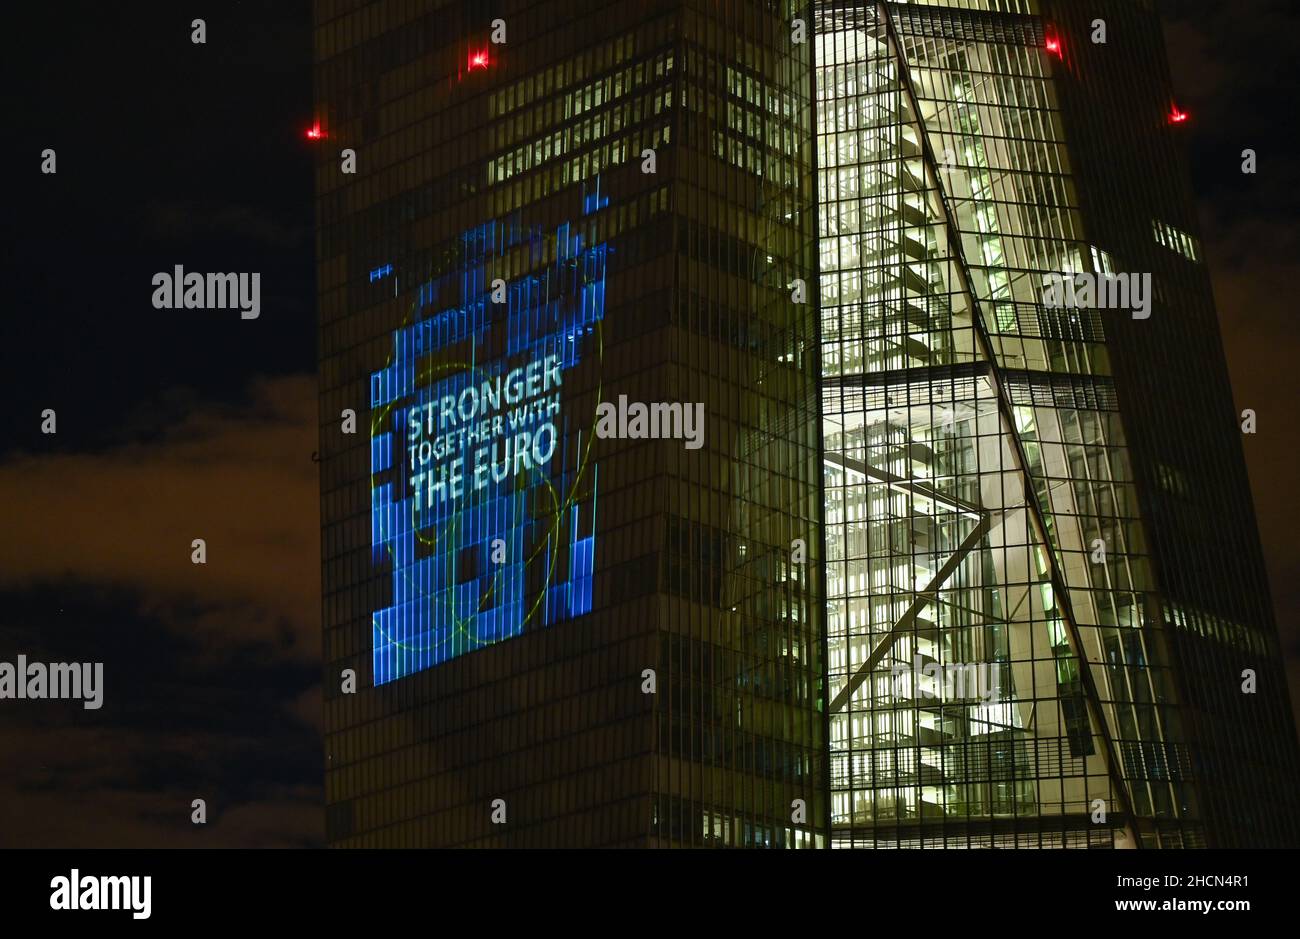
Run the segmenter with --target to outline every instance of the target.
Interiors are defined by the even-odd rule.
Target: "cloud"
[[[1229,76],[1228,67],[1220,57],[1221,48],[1204,29],[1201,22],[1192,20],[1169,20],[1164,22],[1164,33],[1172,72],[1177,78],[1177,92],[1184,103],[1195,103],[1200,121],[1211,119],[1212,115],[1204,112],[1204,108],[1214,108],[1217,114],[1223,96],[1217,93]]]
[[[64,580],[130,589],[139,596],[142,612],[169,620],[219,655],[251,643],[293,662],[319,659],[320,566],[317,468],[310,458],[317,445],[316,385],[309,376],[254,381],[245,407],[202,406],[154,438],[95,453],[12,454],[0,466],[0,496],[6,506],[6,538],[0,541],[0,587],[11,589]],[[206,541],[207,564],[191,564],[191,542],[198,537]]]
[[[64,726],[45,734],[27,727],[0,730],[0,748],[7,756],[0,770],[0,828],[7,844],[44,848],[217,847],[303,847],[323,844],[322,794],[319,787],[247,779],[248,767],[226,768],[224,761],[238,759],[240,751],[267,747],[264,739],[198,733],[143,733],[127,728]],[[170,774],[167,783],[151,783],[146,768],[162,762],[188,771]],[[201,798],[206,802],[207,825],[192,823],[192,801]]]
[[[306,690],[293,701],[289,707],[290,713],[307,726],[315,730],[317,734],[323,737],[323,706],[322,687],[318,684]]]
[[[1219,0],[1185,0],[1162,11],[1162,23],[1171,69],[1180,98],[1196,106],[1202,125],[1231,116],[1231,110],[1239,99],[1256,100],[1278,95],[1288,100],[1298,81],[1293,65],[1297,44],[1295,34],[1300,18],[1293,3],[1271,0],[1246,11],[1242,4],[1224,3]],[[1235,126],[1235,120],[1225,120],[1226,126]]]
[[[158,238],[170,241],[225,235],[247,240],[279,250],[298,246],[308,233],[307,229],[284,224],[267,211],[246,205],[186,200],[150,201],[143,209],[144,229]]]
[[[1271,220],[1261,214],[1241,214],[1236,222],[1214,217],[1204,230],[1226,353],[1237,407],[1256,411],[1259,431],[1242,438],[1257,514],[1257,520],[1291,686],[1293,710],[1300,725],[1300,544],[1294,534],[1300,515],[1300,496],[1294,484],[1294,455],[1300,451],[1300,426],[1293,420],[1294,402],[1300,401],[1300,371],[1295,368],[1296,346],[1293,317],[1288,306],[1277,299],[1291,295],[1300,279],[1300,237],[1289,222]]]

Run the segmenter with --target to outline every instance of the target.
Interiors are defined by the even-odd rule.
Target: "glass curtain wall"
[[[832,814],[833,844],[852,847],[1117,846],[1195,844],[1199,831],[1161,638],[1158,612],[1099,312],[1044,303],[1044,274],[1107,271],[1109,259],[1086,242],[1039,23],[1034,17],[894,4],[827,4],[817,11],[816,47]]]

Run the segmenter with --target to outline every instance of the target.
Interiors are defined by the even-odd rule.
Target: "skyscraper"
[[[1083,5],[1023,0],[828,4],[818,6],[816,52],[833,842],[863,847],[1276,845],[1297,843],[1296,744],[1212,298],[1177,140],[1187,117],[1170,91],[1158,19],[1149,4],[1120,0]]]
[[[1188,118],[1170,91],[1156,13],[1140,0],[1075,5],[1035,0],[796,4],[746,0],[367,3],[318,0],[316,10],[322,494],[328,837],[335,846],[541,846],[1180,847],[1295,843],[1297,751],[1214,310],[1178,144]]]
[[[328,838],[336,846],[714,845],[812,846],[825,843],[824,608],[820,592],[820,466],[816,361],[814,196],[810,43],[790,44],[790,11],[752,2],[362,4],[322,0],[316,8],[321,359],[321,424]],[[600,404],[618,409],[620,420],[601,428]]]

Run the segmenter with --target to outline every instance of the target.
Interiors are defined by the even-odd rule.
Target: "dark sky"
[[[96,712],[72,702],[4,702],[0,707],[0,845],[303,845],[323,842],[323,760],[320,739],[319,551],[316,440],[312,145],[303,136],[312,116],[310,5],[281,2],[193,7],[47,3],[32,21],[7,27],[24,87],[6,126],[7,191],[14,200],[9,302],[0,339],[7,393],[0,464],[5,533],[0,545],[0,660],[104,661],[106,703]],[[244,322],[235,311],[153,310],[151,276],[179,264],[193,270],[261,272],[262,313]],[[57,150],[58,175],[39,175],[39,153],[48,146]],[[208,544],[208,565],[190,564],[190,542],[201,536]],[[39,434],[39,413],[56,409],[58,435]],[[207,45],[190,43],[192,17],[206,17]],[[191,825],[191,801],[207,800],[209,825]]]
[[[313,241],[309,4],[283,2],[144,14],[121,4],[79,5],[74,15],[53,4],[10,26],[21,89],[7,120],[9,306],[0,323],[6,397],[0,442],[0,500],[6,517],[0,547],[0,660],[104,661],[105,707],[87,712],[75,702],[0,702],[0,846],[311,845],[323,841],[318,562]],[[1300,514],[1292,460],[1300,448],[1300,430],[1289,413],[1300,394],[1292,304],[1300,259],[1295,229],[1297,157],[1289,139],[1300,47],[1300,15],[1291,3],[1168,3],[1167,32],[1179,101],[1193,116],[1186,130],[1238,405],[1258,410],[1261,430],[1245,446],[1281,626],[1299,682]],[[252,322],[232,312],[153,310],[150,277],[177,264],[196,270],[261,271],[262,314]],[[1242,176],[1239,153],[1246,146],[1259,151],[1260,173]],[[208,44],[190,44],[190,19],[207,18]],[[210,563],[190,564],[190,541],[206,538]],[[58,435],[40,435],[40,411],[57,410]],[[190,824],[191,800],[207,800],[209,825]],[[57,150],[58,175],[39,174],[39,153]]]

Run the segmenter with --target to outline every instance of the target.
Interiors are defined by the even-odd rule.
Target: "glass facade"
[[[816,286],[810,46],[788,43],[790,11],[759,3],[321,3],[316,8],[320,300],[321,424],[328,838],[336,846],[819,846],[826,835],[816,316],[812,302],[792,303],[793,282]],[[704,406],[703,444],[597,435],[597,405],[621,400]],[[343,150],[355,151],[357,173],[343,173]]]
[[[1099,0],[1085,11],[1041,0],[796,5],[782,0],[316,2],[322,498],[328,838],[334,846],[1179,847],[1297,843],[1296,744],[1195,213],[1180,161],[1157,17],[1136,0]],[[704,410],[701,443],[598,431],[599,405],[622,401]],[[1127,292],[1061,303],[1052,286],[1078,278]],[[1089,42],[1097,17],[1125,42]],[[1256,694],[1241,693],[1243,669],[1258,674]]]
[[[1246,782],[1265,765],[1277,784],[1295,759],[1295,743],[1253,530],[1233,540],[1230,566],[1194,579],[1180,569],[1189,537],[1209,547],[1232,518],[1252,519],[1205,274],[1178,267],[1198,261],[1187,192],[1149,186],[1135,202],[1117,198],[1117,164],[1128,188],[1142,189],[1153,166],[1177,166],[1164,115],[1162,56],[1155,16],[1128,3],[1059,16],[1032,3],[990,3],[826,4],[818,7],[816,62],[833,843],[858,847],[1185,847],[1293,840],[1262,823],[1270,807],[1295,825],[1292,795]],[[1096,303],[1059,304],[1046,292],[1056,277],[1123,275],[1131,270],[1155,280],[1146,316]],[[1108,13],[1114,30],[1141,29],[1144,55],[1099,67],[1105,48],[1084,49],[1095,17]],[[1226,725],[1253,710],[1267,728],[1225,760]],[[1177,485],[1200,530],[1175,532],[1164,494]],[[1109,114],[1141,84],[1152,96],[1118,134]],[[1244,667],[1266,670],[1270,689],[1252,699],[1240,693]],[[1181,461],[1177,454],[1209,445],[1221,448],[1215,457]],[[1175,445],[1165,422],[1174,411],[1186,437]],[[1206,335],[1200,344],[1181,334],[1191,318]],[[1114,159],[1119,140],[1134,141],[1132,155]],[[1195,595],[1199,618],[1175,599]],[[1223,626],[1214,637],[1203,632],[1206,618]],[[1156,347],[1167,368],[1151,368]]]

